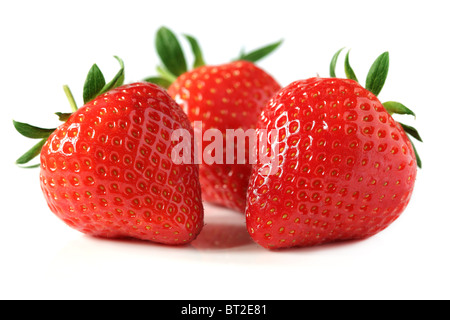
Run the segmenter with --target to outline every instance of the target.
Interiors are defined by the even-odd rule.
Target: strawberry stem
[[[78,108],[75,101],[74,97],[68,85],[64,85],[63,88],[66,95],[69,101],[71,108],[72,111],[74,112],[78,110]]]

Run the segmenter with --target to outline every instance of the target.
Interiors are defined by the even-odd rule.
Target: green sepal
[[[179,76],[186,72],[187,72],[187,65],[185,57],[181,46],[176,36],[172,31],[165,27],[161,27],[158,31],[156,35],[156,49],[159,56],[166,69],[175,76]]]
[[[242,52],[237,60],[243,60],[255,63],[261,60],[272,53],[273,52],[283,43],[283,39],[279,41],[255,50],[248,53]]]
[[[418,168],[422,169],[422,161],[415,145],[410,136],[407,133],[407,137],[411,144],[413,148],[415,155]],[[404,129],[405,127],[405,125],[400,123],[401,124]],[[419,141],[423,142],[422,141],[421,138]]]
[[[25,169],[31,169],[38,168],[40,167],[40,163],[37,164],[25,166],[23,165],[18,165],[20,168]]]
[[[163,67],[161,66],[157,66],[156,69],[160,76],[161,77],[172,83],[178,78]]]
[[[389,114],[394,115],[392,114],[411,115],[415,117],[416,117],[415,113],[413,111],[402,104],[398,102],[393,101],[390,101],[383,103],[383,105],[388,112]]]
[[[111,81],[105,85],[104,86],[97,96],[107,92],[122,85],[123,85],[125,77],[124,67],[124,63],[122,59],[117,56],[114,56],[119,63],[120,65],[120,69]]]
[[[97,65],[94,64],[91,68],[85,81],[83,92],[83,99],[86,103],[99,95],[119,86],[123,85],[125,79],[124,66],[123,60],[116,56],[113,57],[120,63],[120,69],[114,77],[109,83],[105,84],[104,77]],[[34,139],[40,139],[42,140],[16,160],[16,164],[17,164],[24,168],[32,168],[39,165],[23,166],[40,154],[41,150],[51,133],[55,131],[57,128],[49,129],[40,128],[24,123],[13,121],[14,126],[19,133],[26,137]],[[78,108],[70,88],[65,84],[63,88],[71,107],[72,112],[76,112]],[[56,114],[59,118],[59,120],[64,122],[68,120],[73,113],[65,113],[57,112]]]
[[[414,144],[411,139],[409,139],[413,148],[415,154],[417,165],[421,170],[422,168],[422,161]]]
[[[366,83],[366,89],[370,91],[375,95],[378,96],[382,89],[384,85],[387,78],[389,67],[389,53],[385,52],[378,57],[373,64],[370,69],[367,76]]]
[[[370,91],[377,96],[378,96],[384,86],[387,78],[389,67],[389,52],[385,52],[379,56],[372,65],[368,73],[366,80],[366,89]],[[397,122],[401,125],[413,147],[417,162],[417,167],[422,168],[422,161],[412,140],[413,138],[423,143],[423,141],[418,131],[413,127]],[[414,112],[399,102],[390,101],[383,103],[383,105],[387,112],[391,115],[395,114],[416,116]],[[342,48],[337,52],[334,55],[330,64],[330,75],[332,78],[336,78],[336,67],[337,61],[341,53],[346,48]],[[358,81],[356,76],[349,62],[349,52],[348,52],[345,59],[345,72],[348,79]]]
[[[417,165],[421,170],[422,168],[422,161],[419,155],[416,147],[414,143],[411,138],[412,137],[421,142],[423,142],[423,141],[420,135],[417,130],[413,127],[406,125],[402,123],[398,122],[402,127],[407,134],[407,136],[409,140],[410,141],[414,151],[417,163]]]
[[[55,115],[57,115],[59,120],[59,121],[64,122],[66,122],[70,117],[73,113],[66,113],[56,112]]]
[[[28,163],[30,161],[36,157],[40,154],[41,150],[45,143],[47,139],[42,139],[40,142],[35,145],[28,151],[20,157],[20,158],[16,160],[16,164],[21,165]]]
[[[353,81],[359,82],[354,71],[351,66],[349,61],[349,57],[350,51],[348,51],[348,52],[345,59],[345,65],[344,63],[345,69],[345,73],[348,79],[355,80]]]
[[[161,87],[166,89],[169,88],[172,83],[171,81],[165,78],[161,77],[149,77],[145,79],[144,80],[144,81],[155,84]]]
[[[124,67],[124,63],[122,59],[116,56],[113,57],[119,62],[120,66],[119,70],[114,77],[109,83],[106,83],[104,76],[98,66],[94,64],[89,71],[84,84],[83,91],[83,100],[85,105],[100,95],[117,87],[123,85],[125,77]],[[77,109],[71,108],[75,111]],[[70,98],[68,95],[69,100],[70,102]]]
[[[106,82],[103,74],[96,64],[94,64],[89,71],[84,84],[83,93],[83,99],[85,104],[94,99],[101,91],[105,86]]]
[[[56,130],[56,128],[51,129],[47,129],[41,128],[24,123],[15,121],[13,119],[13,124],[17,131],[22,135],[28,138],[35,139],[44,139],[48,138],[51,134],[52,132]]]
[[[405,132],[417,140],[421,142],[423,142],[423,141],[418,131],[414,127],[398,122],[403,128]]]
[[[184,35],[184,36],[188,41],[191,47],[194,56],[193,69],[206,65],[203,55],[202,51],[198,42],[197,39],[192,36],[188,35]]]
[[[346,47],[342,48],[334,54],[334,55],[331,61],[330,66],[330,77],[335,78],[336,78],[336,67],[337,61],[341,53],[345,48]]]

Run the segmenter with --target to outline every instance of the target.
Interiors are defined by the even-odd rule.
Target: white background
[[[93,1],[3,1],[0,5],[0,93],[2,152],[1,160],[0,257],[0,299],[446,299],[450,298],[449,223],[449,122],[450,66],[448,1],[283,1],[186,1]],[[242,47],[252,49],[280,39],[286,40],[277,53],[259,63],[285,86],[292,81],[319,75],[328,76],[329,61],[334,53],[344,45],[352,49],[352,64],[359,78],[364,80],[371,63],[380,53],[389,50],[391,59],[391,70],[380,100],[399,100],[417,112],[417,120],[406,118],[406,122],[419,128],[425,143],[417,145],[425,166],[418,176],[412,201],[402,216],[388,229],[368,240],[277,252],[270,252],[253,244],[246,232],[243,215],[206,206],[206,226],[200,237],[190,246],[176,248],[135,241],[113,241],[97,239],[81,234],[62,223],[48,209],[39,187],[38,170],[18,169],[13,162],[34,143],[13,132],[12,119],[51,128],[58,124],[53,112],[70,110],[61,86],[69,83],[79,104],[85,75],[93,63],[99,63],[108,81],[119,68],[112,55],[119,55],[126,63],[126,82],[138,81],[154,73],[158,61],[154,48],[154,34],[162,24],[179,33],[193,34],[200,40],[208,64],[224,63],[237,56]],[[338,65],[338,76],[343,76],[343,58]]]

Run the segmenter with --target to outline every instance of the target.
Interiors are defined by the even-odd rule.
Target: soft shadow
[[[146,247],[163,248],[189,248],[189,244],[169,245],[148,240],[142,240],[134,238],[129,237],[107,238],[88,235],[83,235],[87,238],[96,241],[108,243],[115,243],[120,244]]]
[[[202,231],[197,238],[190,245],[196,249],[203,250],[215,250],[235,248],[248,245],[254,243],[247,231],[245,225],[230,224],[224,223],[209,223],[204,226]]]
[[[182,249],[209,250],[221,250],[241,247],[253,244],[255,246],[254,242],[248,233],[245,221],[245,215],[219,206],[208,205],[207,208],[208,213],[205,217],[205,224],[202,230],[195,240],[188,244],[174,245],[170,245],[160,244],[155,242],[139,240],[130,238],[107,239],[96,237],[89,237],[100,241],[104,241],[125,244],[131,244],[137,246],[150,246],[156,248]]]

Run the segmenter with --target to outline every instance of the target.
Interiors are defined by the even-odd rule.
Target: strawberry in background
[[[423,141],[415,128],[393,120],[393,114],[416,115],[401,103],[390,101],[382,104],[377,97],[384,85],[388,73],[389,56],[387,52],[378,57],[368,73],[365,88],[361,86],[350,64],[348,53],[345,60],[345,71],[348,79],[336,79],[335,68],[341,49],[333,58],[330,68],[331,78],[314,78],[296,81],[279,91],[269,102],[262,113],[257,129],[278,130],[278,139],[274,142],[278,148],[279,166],[273,175],[268,175],[267,164],[260,163],[254,166],[248,192],[246,218],[248,231],[255,242],[268,249],[310,246],[344,240],[368,238],[378,233],[393,223],[405,209],[412,197],[417,171],[422,163],[412,142],[412,138]]]
[[[174,130],[183,129],[193,133],[191,124],[179,105],[159,86],[145,82],[124,85],[124,68],[122,60],[118,59],[122,67],[111,82],[106,83],[103,75],[97,65],[93,65],[88,74],[83,91],[84,106],[78,109],[69,88],[65,87],[73,112],[57,114],[64,123],[57,128],[45,129],[14,121],[15,128],[24,136],[40,140],[33,148],[17,160],[17,164],[25,166],[34,158],[40,156],[40,177],[41,187],[51,211],[68,225],[85,234],[108,238],[134,238],[172,245],[186,244],[194,240],[203,227],[203,207],[198,176],[198,166],[193,163],[176,165],[171,158],[172,144],[171,135]]]
[[[273,77],[254,64],[265,57],[279,47],[281,41],[267,46],[247,54],[242,53],[236,61],[219,65],[206,65],[197,40],[191,36],[185,36],[191,47],[195,58],[192,70],[188,70],[186,59],[180,44],[173,32],[163,26],[157,33],[156,40],[156,48],[163,65],[158,67],[159,76],[147,78],[146,81],[153,82],[168,88],[168,92],[184,110],[192,123],[201,122],[202,126],[200,130],[204,132],[210,129],[216,129],[223,133],[223,145],[225,151],[226,141],[225,134],[227,129],[241,129],[245,131],[249,129],[254,129],[262,109],[270,99],[281,87]],[[236,157],[238,144],[234,143],[234,159],[232,163],[227,163],[225,153],[222,160],[212,163],[203,158],[200,164],[200,180],[203,198],[207,202],[226,207],[244,213],[248,182],[251,171],[251,165],[248,160],[248,144],[246,144],[246,161],[243,165]],[[202,157],[210,142],[202,142],[200,150]]]

